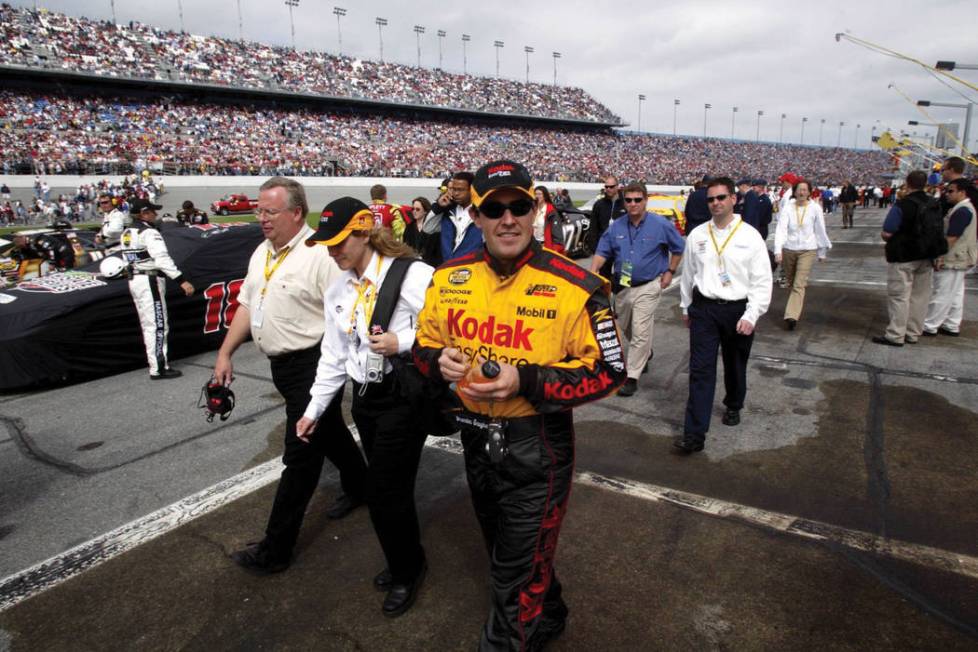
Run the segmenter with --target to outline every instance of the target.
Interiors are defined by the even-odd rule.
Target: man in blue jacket
[[[711,220],[711,215],[706,200],[706,186],[713,178],[709,175],[704,175],[701,181],[690,195],[686,203],[684,211],[686,222],[685,233],[688,234],[697,226]]]

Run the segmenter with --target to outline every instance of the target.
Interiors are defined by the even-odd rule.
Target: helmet
[[[212,377],[202,388],[197,407],[205,409],[207,423],[212,422],[215,415],[219,415],[221,421],[227,421],[235,405],[235,396],[232,390]]]
[[[114,256],[110,256],[103,259],[98,267],[101,275],[106,278],[117,278],[126,270],[127,264],[120,258]]]

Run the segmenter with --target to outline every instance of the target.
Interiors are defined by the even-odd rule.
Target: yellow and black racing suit
[[[414,356],[417,367],[430,378],[442,380],[437,360],[445,346],[460,349],[471,365],[480,357],[513,365],[519,371],[520,387],[517,396],[491,404],[462,399],[465,409],[459,417],[468,480],[475,509],[491,559],[492,606],[480,643],[480,650],[534,650],[562,631],[567,612],[553,568],[554,555],[573,475],[574,439],[571,407],[607,396],[625,380],[625,367],[617,328],[612,315],[606,281],[533,242],[507,277],[485,249],[443,264],[434,274],[419,321]],[[505,431],[505,454],[493,462],[486,445],[494,422]]]

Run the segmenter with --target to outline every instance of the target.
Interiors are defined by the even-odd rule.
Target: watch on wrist
[[[669,269],[667,270],[670,274],[675,275],[676,271],[677,270]]]

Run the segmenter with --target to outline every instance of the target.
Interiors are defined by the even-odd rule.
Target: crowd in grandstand
[[[118,183],[103,179],[97,182],[80,184],[72,193],[61,193],[52,197],[48,181],[37,175],[33,185],[33,197],[28,201],[10,198],[9,188],[3,187],[7,190],[0,199],[0,226],[31,225],[48,225],[61,220],[75,223],[101,220],[96,200],[100,194],[109,194],[117,206],[125,210],[129,198],[138,197],[154,202],[164,190],[150,175],[129,175]]]
[[[577,88],[457,74],[437,69],[427,69],[241,41],[162,30],[137,22],[120,25],[41,10],[17,9],[5,4],[0,7],[0,64],[38,66],[104,75],[158,80],[187,81],[248,88],[279,89],[286,91],[512,114],[567,118],[606,123],[620,123],[620,119],[584,91]]]
[[[169,174],[272,175],[308,176],[333,175],[443,178],[458,169],[471,169],[488,158],[499,157],[525,161],[537,179],[556,181],[591,181],[612,169],[628,177],[661,184],[687,184],[707,170],[724,170],[736,175],[764,175],[772,178],[789,168],[819,182],[878,182],[888,168],[889,158],[881,152],[655,135],[630,135],[608,130],[489,125],[470,119],[411,119],[303,109],[282,109],[160,100],[133,101],[118,97],[98,100],[63,95],[0,91],[0,149],[5,173],[93,173],[121,163],[124,170],[165,169]]]

